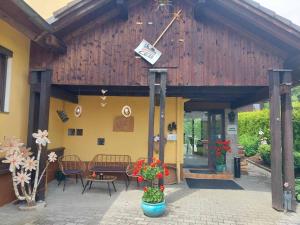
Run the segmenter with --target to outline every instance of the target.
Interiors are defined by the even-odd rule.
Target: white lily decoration
[[[14,182],[15,181],[17,185],[20,184],[21,184],[21,187],[24,187],[26,182],[28,185],[29,183],[29,182],[31,178],[30,179],[30,174],[24,173],[22,170],[21,172],[17,172],[17,174],[14,178]]]
[[[48,160],[46,166],[40,174],[40,160],[42,152],[47,150],[42,148],[51,142],[48,138],[48,133],[45,129],[45,131],[38,130],[38,132],[31,135],[36,139],[35,142],[37,145],[37,152],[36,157],[31,157],[32,153],[30,148],[26,148],[23,143],[21,143],[19,139],[13,138],[5,138],[3,144],[0,144],[0,152],[6,152],[6,158],[1,162],[10,164],[9,170],[11,171],[13,182],[13,186],[15,193],[16,197],[20,200],[26,200],[28,205],[32,206],[36,204],[36,195],[38,187],[43,177],[46,172],[50,162],[54,162],[57,160],[57,156],[55,152],[51,152],[48,156],[49,162]],[[29,185],[34,172],[35,171],[34,181],[32,185]]]
[[[38,162],[39,161],[35,160],[35,157],[29,158],[31,157],[27,157],[24,162],[23,164],[24,166],[25,171],[29,171],[36,170]]]
[[[42,130],[38,130],[38,133],[33,133],[32,136],[36,139],[36,143],[40,145],[45,146],[50,143],[50,140],[48,138],[48,134],[47,130],[41,131]]]
[[[57,156],[55,152],[51,152],[48,156],[48,161],[51,162],[55,162],[57,160]]]
[[[9,154],[7,155],[5,160],[1,161],[4,163],[9,163],[10,165],[9,169],[11,173],[12,172],[16,169],[19,169],[21,165],[23,160],[21,155],[16,152],[13,154]]]

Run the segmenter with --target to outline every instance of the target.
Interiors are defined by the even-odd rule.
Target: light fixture
[[[234,111],[232,111],[228,113],[228,118],[229,122],[233,123],[235,120],[236,115]]]

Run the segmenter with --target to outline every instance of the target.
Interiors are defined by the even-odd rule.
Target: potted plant
[[[227,152],[231,152],[230,142],[229,140],[221,141],[223,140],[218,140],[216,143],[216,171],[219,172],[224,172],[226,168],[226,154]]]
[[[140,183],[145,181],[148,185],[144,186],[144,194],[143,194],[141,207],[145,215],[151,217],[158,217],[164,214],[166,208],[166,204],[164,194],[165,187],[162,185],[156,184],[155,180],[163,179],[164,176],[168,176],[169,174],[166,164],[162,164],[162,162],[158,159],[154,158],[150,165],[145,162],[145,160],[139,160],[134,166],[133,175],[138,176],[138,182]]]

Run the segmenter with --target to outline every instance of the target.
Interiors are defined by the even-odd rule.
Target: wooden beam
[[[268,99],[268,91],[270,91],[266,88],[262,88],[253,94],[247,97],[241,98],[231,103],[231,108],[234,109],[244,106],[259,102],[259,101],[263,101]]]
[[[119,18],[120,18],[125,21],[129,20],[128,19],[128,0],[116,0],[116,3],[117,7],[120,11]]]
[[[205,15],[204,12],[207,4],[205,3],[207,3],[206,0],[198,0],[195,6],[194,7],[194,16],[195,20],[200,21],[200,22],[204,19]]]
[[[149,74],[149,95],[150,97],[149,108],[148,135],[148,162],[150,163],[153,157],[154,141],[154,126],[155,108],[155,73],[150,71]]]
[[[79,100],[78,101],[78,96],[70,92],[58,87],[53,87],[52,85],[51,90],[51,97],[52,97],[66,101],[72,103],[78,104]]]
[[[269,73],[269,84],[270,106],[270,118],[271,140],[271,171],[272,171],[271,175],[272,187],[271,185],[272,191],[272,207],[279,211],[283,211],[283,196],[282,163],[282,142],[281,125],[280,104],[281,106],[280,91],[280,75],[279,71],[275,71],[271,70]]]
[[[292,115],[291,95],[292,77],[292,71],[288,72],[283,72],[282,76],[282,81],[283,85],[285,84],[287,91],[286,93],[282,95],[281,100],[282,132],[282,138],[283,160],[283,183],[287,182],[289,184],[289,188],[292,192],[292,210],[296,213],[296,205],[297,205],[295,197],[295,179],[294,168],[293,145],[293,138]]]

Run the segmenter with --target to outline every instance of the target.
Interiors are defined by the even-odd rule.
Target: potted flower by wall
[[[138,182],[146,181],[148,185],[144,186],[144,194],[143,194],[141,207],[145,215],[151,217],[158,217],[164,214],[166,208],[166,204],[164,194],[164,189],[165,189],[164,185],[154,184],[157,182],[153,182],[157,179],[159,180],[166,176],[170,175],[166,165],[162,164],[160,160],[153,158],[153,162],[148,165],[144,160],[140,160],[134,165],[134,169],[133,174],[138,175],[139,173]]]
[[[216,143],[216,171],[219,172],[224,172],[226,168],[226,154],[227,152],[231,152],[230,142],[229,140],[221,141],[223,140],[218,140]]]

